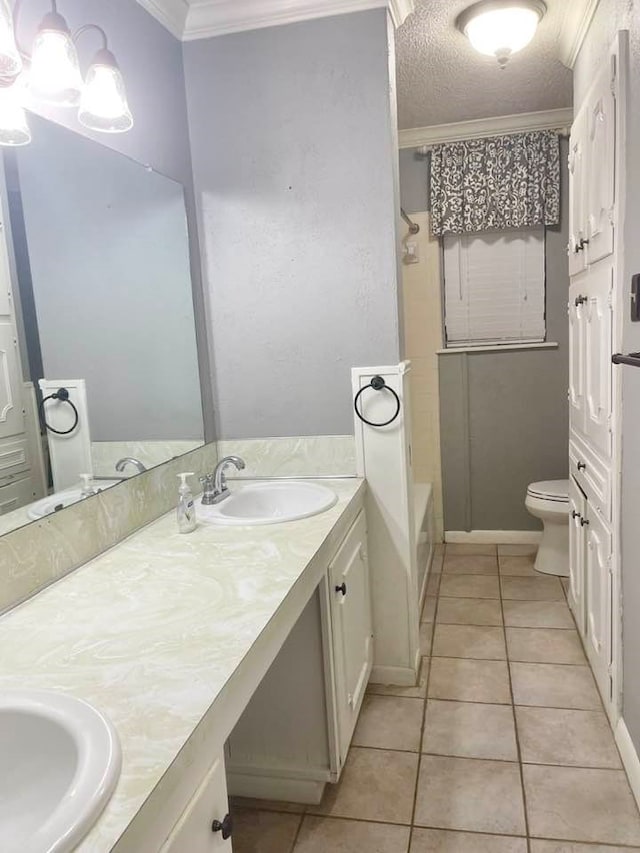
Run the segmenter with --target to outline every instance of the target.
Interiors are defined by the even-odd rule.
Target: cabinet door
[[[569,148],[568,166],[569,174],[569,242],[568,246],[569,262],[569,274],[572,276],[582,271],[585,267],[584,241],[587,236],[586,229],[587,217],[586,210],[585,161],[586,134],[587,130],[586,113],[584,109],[576,117],[572,127]]]
[[[589,443],[607,458],[611,455],[612,367],[611,361],[612,331],[612,306],[611,302],[613,274],[612,266],[605,264],[602,268],[598,267],[589,271],[587,291],[585,336],[585,434]]]
[[[334,661],[336,680],[336,692],[340,762],[344,763],[371,670],[373,654],[371,610],[368,567],[366,548],[366,520],[362,512],[351,529],[329,568]]]
[[[10,274],[6,241],[7,235],[2,222],[0,222],[0,438],[18,435],[25,431],[25,416],[22,403],[23,380],[18,350]]]
[[[221,754],[215,761],[201,785],[161,849],[160,853],[215,853],[232,853],[232,844],[229,838],[223,838],[222,826],[215,831],[212,823],[216,821],[222,824],[228,814],[228,804],[224,760]],[[229,828],[225,822],[224,834],[227,835]]]
[[[588,126],[587,141],[587,211],[588,243],[586,251],[586,261],[590,264],[613,253],[614,243],[614,228],[613,221],[615,185],[615,100],[613,92],[614,71],[611,65],[606,62],[595,82],[586,106]]]
[[[568,595],[569,606],[573,612],[579,631],[584,635],[585,629],[585,604],[584,585],[585,535],[582,523],[586,510],[586,502],[583,494],[571,476],[569,483],[569,563],[570,575]]]
[[[569,289],[569,305],[568,309],[569,325],[569,386],[568,393],[571,429],[584,433],[585,426],[585,345],[586,307],[586,296],[581,292],[580,279]]]
[[[586,621],[584,636],[586,649],[596,681],[605,701],[611,701],[611,688],[609,667],[611,659],[611,610],[612,604],[611,569],[612,537],[607,527],[595,511],[588,510],[585,561]]]

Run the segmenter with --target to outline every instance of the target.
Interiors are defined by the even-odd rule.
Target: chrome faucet
[[[225,457],[219,461],[213,473],[200,478],[200,482],[204,485],[204,491],[202,502],[205,505],[217,504],[229,496],[230,492],[227,486],[224,471],[230,465],[234,465],[237,470],[242,470],[246,467],[243,459],[237,456],[232,455]]]
[[[144,464],[138,460],[132,457],[124,457],[117,462],[115,468],[117,472],[122,473],[127,465],[130,464],[137,468],[138,473],[142,473],[147,470]]]

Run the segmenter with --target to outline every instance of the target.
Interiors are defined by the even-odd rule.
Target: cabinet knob
[[[335,586],[335,590],[336,594],[341,592],[343,596],[346,596],[347,592],[347,587],[345,582],[344,581],[341,585],[337,585]]]
[[[577,307],[587,302],[588,300],[586,296],[582,295],[578,295],[575,299],[575,306]]]
[[[585,518],[581,518],[580,522],[581,526],[589,525],[589,520]]]
[[[581,517],[580,513],[574,510],[573,510],[571,514],[573,519],[580,518],[582,518]]]
[[[586,470],[586,463],[580,461],[577,463],[577,467],[578,471],[582,471]]]
[[[589,243],[589,239],[581,239],[580,242],[580,249],[583,250],[585,246],[587,246]]]
[[[231,837],[233,828],[233,823],[231,815],[227,814],[222,821],[214,820],[211,827],[213,833],[221,832],[223,840],[225,840]]]

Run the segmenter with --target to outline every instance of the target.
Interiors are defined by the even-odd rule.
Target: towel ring
[[[362,387],[357,393],[354,399],[354,410],[359,419],[369,426],[376,427],[383,427],[391,424],[398,416],[400,411],[401,405],[400,399],[395,390],[387,385],[383,377],[379,376],[374,376],[369,384]],[[395,399],[396,407],[392,416],[387,420],[383,422],[373,422],[364,417],[358,407],[359,400],[362,394],[370,388],[376,391],[385,390],[390,392]]]
[[[39,409],[42,422],[46,429],[51,432],[60,435],[67,435],[73,432],[78,424],[79,420],[79,414],[75,405],[69,397],[69,391],[65,388],[60,388],[58,391],[43,398],[40,404]],[[52,427],[47,423],[44,408],[44,404],[49,400],[57,400],[61,402],[65,402],[70,405],[74,413],[74,423],[68,430],[59,430]]]

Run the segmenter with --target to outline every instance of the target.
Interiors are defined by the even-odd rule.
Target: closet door
[[[587,653],[600,691],[605,699],[611,700],[611,688],[609,667],[611,660],[611,618],[612,596],[611,571],[612,539],[610,532],[598,514],[592,510],[588,510],[585,559],[586,622],[584,636]]]
[[[585,354],[585,434],[590,445],[607,458],[611,453],[612,368],[611,360],[612,330],[612,298],[613,270],[608,262],[590,270],[586,290],[586,318],[584,338]]]
[[[613,218],[615,195],[615,125],[616,103],[614,95],[615,81],[614,67],[607,63],[597,78],[587,103],[587,119],[588,123],[587,142],[587,211],[588,243],[586,251],[586,262],[591,264],[612,253],[614,246],[614,233]]]
[[[569,262],[569,274],[573,276],[584,270],[586,264],[585,260],[584,241],[587,236],[587,229],[585,155],[587,126],[585,109],[582,109],[573,122],[569,146],[569,156],[568,160],[569,180],[569,242],[568,246]]]
[[[587,298],[584,292],[584,277],[580,277],[570,288],[568,308],[569,326],[569,383],[568,394],[570,414],[570,430],[584,434],[585,428],[585,343],[586,309]]]
[[[579,631],[584,635],[585,631],[585,596],[584,592],[585,562],[585,536],[582,521],[586,512],[586,501],[583,494],[571,476],[569,483],[569,561],[570,575],[568,595],[569,605],[573,613]]]

